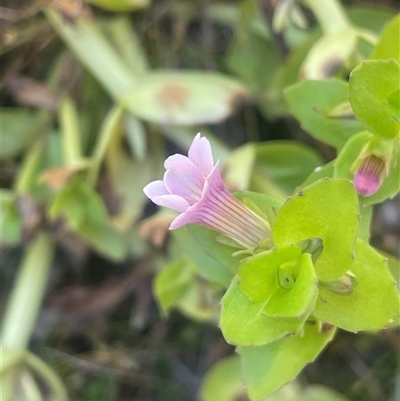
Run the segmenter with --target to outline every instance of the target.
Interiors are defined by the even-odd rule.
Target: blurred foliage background
[[[185,152],[194,135],[200,130],[212,143],[215,157],[224,162],[226,180],[231,190],[250,188],[284,197],[316,167],[334,158],[335,150],[306,133],[289,113],[282,90],[299,79],[300,66],[321,32],[313,14],[305,7],[280,10],[280,20],[273,22],[274,13],[285,1],[218,1],[76,0],[3,0],[1,7],[1,139],[0,162],[2,234],[1,241],[1,301],[7,345],[27,350],[30,355],[4,354],[2,379],[8,377],[7,366],[17,366],[22,381],[14,400],[61,399],[66,396],[58,376],[72,401],[185,401],[201,399],[204,375],[217,361],[233,352],[214,323],[214,304],[201,280],[193,297],[164,315],[156,303],[152,289],[154,275],[177,254],[167,232],[170,216],[161,213],[151,217],[156,210],[141,192],[146,183],[161,176],[163,159],[174,152]],[[397,329],[372,334],[339,333],[317,361],[307,367],[296,382],[273,400],[317,399],[322,401],[347,399],[357,401],[395,401],[400,395],[400,375],[396,373],[400,347]],[[399,212],[396,199],[378,206],[373,214],[372,243],[389,254],[399,256]],[[397,0],[366,1],[342,1],[352,21],[378,34],[399,6]],[[335,60],[324,60],[324,64],[311,65],[319,75],[346,78],[354,60],[338,70]],[[237,154],[232,150],[249,142],[269,141],[274,147],[258,147],[255,165],[256,175],[248,182],[249,157],[245,146]],[[339,394],[315,395],[306,392],[312,383],[329,387]],[[226,400],[245,401],[248,397],[242,392]],[[292,140],[295,148],[283,147],[280,140]],[[26,270],[24,277],[17,276],[20,268]],[[293,172],[300,160],[302,171]]]

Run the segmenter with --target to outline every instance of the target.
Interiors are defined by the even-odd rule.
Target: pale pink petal
[[[171,168],[167,170],[164,176],[164,183],[167,189],[171,193],[176,194],[186,199],[191,204],[198,201],[200,199],[205,180],[200,171],[188,158],[178,155],[174,155],[168,159],[172,159],[168,164]]]
[[[206,182],[203,189],[203,193],[202,197],[205,197],[207,192],[211,189],[214,191],[228,192],[223,181],[220,171],[219,162],[218,160],[211,172],[207,178]]]
[[[146,185],[143,189],[143,191],[147,197],[151,199],[156,196],[166,195],[169,194],[169,193],[165,186],[163,181],[161,180],[156,180]]]
[[[197,205],[191,205],[186,211],[186,212],[181,214],[174,219],[171,223],[169,229],[172,230],[176,229],[183,226],[187,224],[196,223],[201,223],[201,219],[198,215],[196,211],[197,211]]]
[[[166,207],[182,213],[186,211],[190,205],[189,204],[185,199],[177,195],[172,194],[168,194],[168,195],[157,196],[152,198],[151,200],[156,204],[160,206]]]
[[[194,139],[189,149],[188,154],[189,159],[196,165],[205,177],[208,176],[213,168],[214,162],[213,164],[213,159],[211,147],[210,143],[205,137],[201,137],[199,132]]]

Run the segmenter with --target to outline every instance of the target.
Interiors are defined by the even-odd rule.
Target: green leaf
[[[0,192],[0,210],[1,232],[1,248],[5,245],[16,245],[21,241],[22,225],[16,201],[15,195],[10,191],[2,189]]]
[[[263,345],[281,338],[288,334],[296,333],[300,330],[304,323],[305,319],[284,319],[267,317],[264,312],[266,302],[255,303],[250,301],[249,299],[239,288],[237,280],[233,280],[230,286],[222,299],[222,305],[220,319],[220,327],[226,341],[229,343],[240,345]]]
[[[384,27],[379,41],[376,45],[374,50],[370,57],[372,59],[388,59],[392,58],[400,64],[400,39],[399,35],[400,29],[400,14],[397,14],[394,18],[389,21]]]
[[[333,337],[335,331],[332,327],[327,332],[319,331],[319,325],[315,322],[310,322],[305,324],[302,332],[294,336],[289,336],[261,347],[245,347],[241,346],[238,350],[242,361],[243,373],[248,392],[252,401],[260,400],[276,391],[285,384],[295,378],[305,365],[314,360],[326,345]]]
[[[116,98],[127,92],[133,88],[136,82],[136,78],[128,66],[108,40],[106,36],[102,33],[96,20],[88,19],[83,16],[75,19],[73,24],[65,21],[61,13],[52,8],[47,7],[43,10],[50,23],[61,38],[65,41],[67,45],[84,66],[94,75],[110,95]]]
[[[358,39],[357,32],[351,27],[330,33],[324,34],[314,45],[309,52],[302,67],[301,76],[307,79],[311,79],[320,80],[332,77],[336,72],[338,68],[342,66],[349,59],[356,49]]]
[[[11,158],[19,155],[23,151],[29,147],[37,137],[47,123],[47,118],[43,113],[22,108],[0,108],[1,119],[0,142],[0,159],[2,160]]]
[[[260,302],[269,300],[278,287],[277,271],[282,264],[296,259],[300,256],[301,252],[300,248],[295,245],[280,249],[267,251],[246,259],[239,267],[239,288],[250,298],[251,302]]]
[[[334,292],[323,286],[319,286],[319,296],[314,313],[317,318],[348,331],[356,332],[360,330],[377,330],[385,328],[389,323],[400,315],[400,303],[395,281],[388,268],[385,258],[383,257],[366,243],[358,239],[354,250],[355,258],[349,269],[357,278],[358,284],[352,288],[352,293],[345,295]]]
[[[192,71],[160,71],[147,74],[142,77],[135,89],[121,98],[121,103],[136,117],[152,122],[163,124],[189,125],[220,122],[233,112],[234,106],[237,102],[248,96],[245,87],[237,81],[221,74]]]
[[[200,396],[202,401],[234,401],[246,397],[246,391],[242,381],[242,372],[240,360],[237,355],[231,355],[231,356],[221,359],[209,370],[207,372],[200,390]]]
[[[189,288],[191,282],[194,278],[196,268],[193,262],[184,256],[179,259],[172,262],[165,266],[156,276],[153,287],[156,298],[163,312],[167,313],[172,307],[176,305],[183,295]]]
[[[287,200],[280,210],[273,227],[273,239],[276,247],[285,247],[310,238],[321,238],[323,242],[323,250],[315,264],[315,268],[318,279],[329,281],[333,280],[343,275],[352,263],[352,255],[354,244],[358,229],[358,205],[356,193],[352,185],[348,180],[322,179],[301,190],[295,195]]]
[[[312,261],[311,254],[305,253],[300,256],[296,263],[295,269],[298,271],[295,274],[293,287],[286,289],[287,288],[278,287],[267,304],[265,310],[266,315],[273,317],[289,318],[296,317],[298,318],[308,316],[314,309],[318,293],[317,288],[317,279]]]
[[[314,170],[297,189],[297,191],[302,187],[308,186],[309,185],[323,178],[330,178],[334,176],[334,166],[333,161],[332,161],[324,165],[316,167]]]
[[[307,80],[291,86],[285,90],[285,97],[291,112],[300,122],[303,128],[316,138],[325,142],[339,149],[344,145],[348,138],[363,128],[361,124],[352,117],[334,118],[328,116],[329,112],[337,106],[348,100],[348,84],[344,82],[334,79],[321,81]]]
[[[267,143],[257,145],[256,150],[256,158],[254,175],[263,179],[271,181],[275,185],[284,193],[288,195],[292,194],[297,185],[303,181],[316,167],[322,164],[322,160],[313,149],[301,144],[290,141],[268,141]],[[253,191],[262,188],[255,188],[256,185],[252,185]]]
[[[396,113],[394,113],[388,103],[388,98],[395,90],[399,88],[400,65],[394,59],[388,60],[371,60],[365,61],[354,69],[351,74],[349,82],[350,96],[350,102],[357,119],[363,123],[371,132],[380,138],[385,139],[392,139],[399,135],[400,129],[400,123],[396,118]]]
[[[235,274],[237,271],[238,265],[243,256],[236,257],[232,257],[232,255],[237,249],[221,243],[217,241],[217,238],[223,235],[216,231],[200,225],[192,224],[185,226],[185,229],[198,243],[190,243],[193,247],[184,248],[188,253],[192,254],[193,250],[198,248],[199,243],[203,251],[193,254],[199,263],[198,257],[204,258],[204,255],[208,255],[215,261],[224,267],[224,270]],[[210,265],[212,270],[216,268],[218,272],[221,268],[214,263]],[[229,278],[224,272],[225,279]],[[209,259],[208,264],[213,263]],[[206,266],[203,268],[209,270]],[[229,281],[232,277],[232,275],[230,275]],[[214,278],[217,275],[213,274]]]
[[[150,0],[84,0],[96,6],[104,9],[108,11],[130,11],[146,7],[150,4]]]
[[[354,175],[353,166],[357,159],[368,142],[373,136],[369,131],[363,131],[351,137],[339,154],[334,163],[334,178],[344,178],[353,180]],[[368,197],[359,196],[359,201],[361,206],[366,206],[380,203],[386,199],[394,197],[400,189],[400,169],[397,167],[390,169],[389,174],[386,178],[384,178],[380,187],[374,194]]]
[[[211,281],[227,288],[233,276],[233,272],[236,268],[238,261],[231,256],[235,250],[227,246],[216,243],[215,238],[220,234],[203,226],[197,225],[188,225],[174,231],[173,234],[177,240],[181,250],[192,260],[198,265],[199,274]]]

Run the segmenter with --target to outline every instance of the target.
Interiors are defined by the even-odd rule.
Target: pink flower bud
[[[369,196],[375,193],[380,187],[382,178],[385,171],[385,162],[381,158],[374,155],[375,154],[370,154],[369,156],[365,157],[362,161],[354,176],[354,185],[357,192],[363,196]]]

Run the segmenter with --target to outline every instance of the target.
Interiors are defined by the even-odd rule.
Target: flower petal
[[[188,154],[189,159],[191,160],[202,173],[206,178],[210,173],[214,167],[212,152],[210,143],[205,137],[201,137],[199,132],[194,139],[189,149]]]
[[[199,200],[200,200],[205,180],[200,171],[187,157],[180,155],[173,155],[166,160],[165,164],[169,167],[164,176],[164,182],[165,186],[170,193],[178,195],[186,199],[191,205]]]
[[[177,195],[171,194],[167,194],[169,195],[156,196],[151,199],[155,204],[172,209],[181,213],[184,213],[188,208],[190,206],[188,202],[183,198]]]
[[[161,180],[157,180],[152,182],[151,182],[144,187],[143,191],[148,198],[152,200],[154,198],[153,197],[170,194],[169,193],[165,186],[163,181]]]

